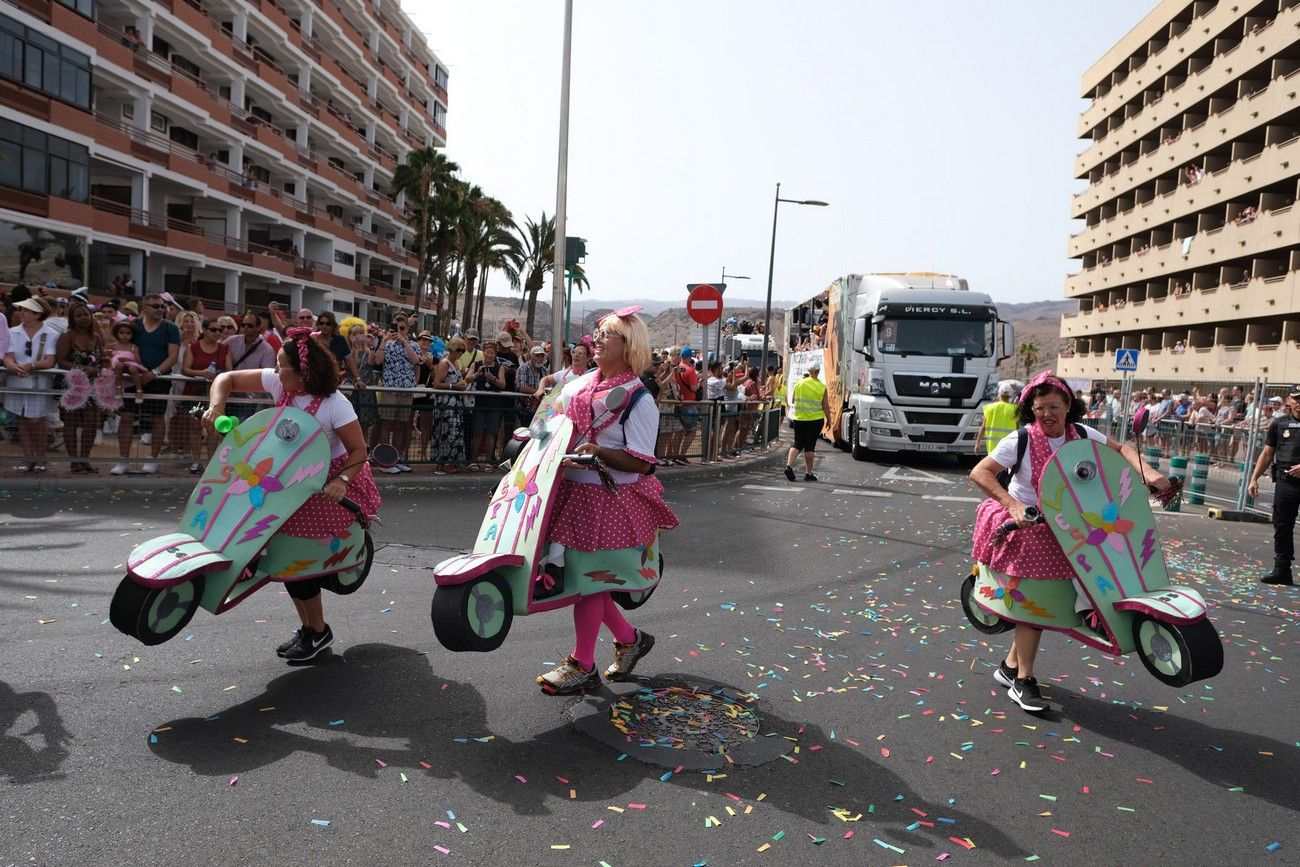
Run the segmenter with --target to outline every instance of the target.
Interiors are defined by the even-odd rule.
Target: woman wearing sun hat
[[[4,399],[4,408],[18,418],[19,437],[27,473],[44,472],[47,441],[46,419],[55,409],[55,396],[36,392],[47,392],[52,388],[53,376],[43,372],[55,366],[58,332],[46,322],[51,308],[41,299],[29,296],[14,305],[19,324],[9,328],[8,349],[3,358],[4,367],[8,373],[7,389]]]

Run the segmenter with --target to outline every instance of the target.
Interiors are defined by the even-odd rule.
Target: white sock
[[[558,543],[550,543],[544,564],[554,564],[560,567],[564,567],[565,563],[565,547]]]

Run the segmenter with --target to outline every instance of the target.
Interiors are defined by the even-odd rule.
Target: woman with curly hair
[[[331,449],[331,462],[324,490],[313,496],[277,531],[285,535],[318,539],[336,538],[347,532],[355,519],[353,513],[338,502],[345,497],[357,504],[369,519],[377,514],[381,501],[369,467],[366,443],[354,409],[348,398],[338,391],[339,371],[336,359],[326,347],[312,337],[311,328],[290,328],[274,369],[231,371],[219,374],[213,382],[205,422],[212,425],[225,411],[225,403],[232,392],[270,392],[277,406],[293,406],[311,414],[321,426]],[[277,654],[294,665],[310,661],[333,642],[333,634],[324,617],[320,591],[324,578],[285,583],[301,622],[301,628],[277,649]]]
[[[73,473],[93,473],[98,472],[88,460],[102,418],[100,405],[93,399],[93,383],[97,380],[107,361],[103,337],[95,323],[92,312],[86,304],[74,301],[68,308],[68,329],[60,336],[56,346],[56,364],[66,371],[67,388],[60,400],[63,416],[66,448],[72,460],[71,469]]]

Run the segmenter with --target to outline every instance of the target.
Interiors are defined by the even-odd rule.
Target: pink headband
[[[320,332],[314,332],[310,327],[300,326],[287,329],[286,336],[291,340],[296,341],[298,352],[299,372],[305,374],[308,364],[309,341]]]
[[[1027,399],[1035,387],[1042,385],[1047,385],[1064,393],[1070,401],[1074,399],[1074,391],[1064,381],[1057,377],[1050,371],[1042,371],[1031,379],[1022,390],[1022,402]]]

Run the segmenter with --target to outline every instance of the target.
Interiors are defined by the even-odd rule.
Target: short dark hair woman
[[[334,355],[312,335],[310,328],[290,328],[288,338],[277,355],[277,369],[231,371],[219,374],[212,384],[209,408],[203,418],[210,424],[225,411],[225,403],[232,391],[270,392],[277,406],[291,405],[312,415],[321,426],[331,448],[331,462],[324,491],[311,497],[277,532],[291,536],[321,539],[335,538],[349,529],[355,516],[338,502],[345,496],[357,504],[372,519],[380,507],[380,498],[369,467],[365,440],[352,403],[338,390],[339,372]],[[303,625],[276,653],[293,664],[309,661],[333,642],[332,631],[324,619],[319,578],[285,583]]]

